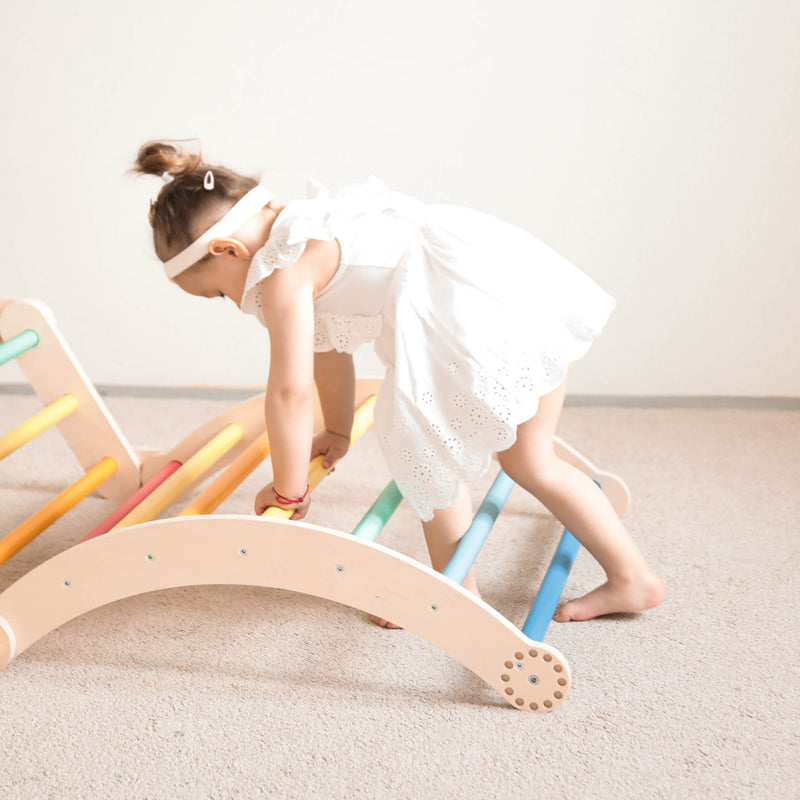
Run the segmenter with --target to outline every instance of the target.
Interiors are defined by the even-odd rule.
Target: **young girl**
[[[313,181],[309,198],[281,203],[255,180],[219,166],[210,166],[175,142],[151,141],[141,146],[133,171],[161,176],[167,181],[149,210],[155,249],[170,279],[187,292],[203,297],[228,297],[268,328],[271,352],[265,407],[274,478],[256,497],[257,514],[274,505],[295,510],[292,519],[302,519],[310,504],[306,480],[309,457],[324,453],[327,467],[348,450],[354,403],[353,351],[370,340],[387,371],[376,401],[374,425],[378,441],[397,487],[420,516],[433,567],[441,571],[471,521],[472,507],[465,484],[482,476],[496,451],[501,467],[515,482],[536,496],[603,566],[608,581],[583,597],[564,604],[555,614],[557,621],[583,620],[604,614],[650,608],[662,601],[664,589],[603,494],[588,476],[556,456],[553,443],[571,362],[583,356],[604,327],[616,301],[585,274],[526,231],[481,212],[457,205],[425,204],[386,187],[377,177],[333,193]],[[320,396],[326,431],[312,436],[314,383]],[[463,586],[478,593],[472,569]]]

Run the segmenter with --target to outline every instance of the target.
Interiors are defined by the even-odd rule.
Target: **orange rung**
[[[77,481],[61,493],[12,531],[0,540],[0,565],[6,561],[109,478],[117,471],[118,466],[114,458],[106,457],[91,468]]]
[[[265,432],[253,442],[216,478],[188,505],[177,516],[185,516],[206,514],[216,509],[247,476],[266,458],[270,451],[268,438]]]

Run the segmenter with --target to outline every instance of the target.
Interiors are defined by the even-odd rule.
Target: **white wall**
[[[81,0],[69,4],[30,0],[4,8],[0,197],[0,295],[38,297],[51,306],[65,335],[94,382],[145,385],[261,383],[265,380],[268,348],[263,328],[230,305],[185,296],[167,283],[151,251],[146,207],[159,188],[158,179],[124,177],[140,143],[150,138],[200,136],[209,159],[257,174],[283,199],[304,195],[306,175],[314,175],[332,188],[376,174],[390,186],[432,202],[456,202],[485,210],[533,231],[587,272],[619,300],[608,329],[572,372],[569,391],[618,394],[800,395],[800,161],[797,150],[800,133],[800,5],[789,0],[705,0],[576,2],[383,0],[219,2],[144,0],[128,3]],[[375,358],[366,352],[358,365],[363,373],[376,372]],[[21,381],[15,367],[2,368],[0,382]]]

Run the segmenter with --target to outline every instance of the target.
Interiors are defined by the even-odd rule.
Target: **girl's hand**
[[[260,516],[270,507],[276,507],[295,511],[289,519],[294,520],[299,520],[306,516],[311,500],[310,491],[301,503],[286,505],[278,501],[274,488],[273,483],[269,483],[257,495],[254,506],[256,514]]]
[[[311,457],[312,459],[320,454],[324,455],[322,464],[326,469],[332,466],[347,453],[350,443],[350,438],[341,434],[326,430],[314,436],[312,442]]]

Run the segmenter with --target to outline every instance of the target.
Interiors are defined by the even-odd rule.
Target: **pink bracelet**
[[[288,505],[299,504],[303,502],[307,497],[309,493],[310,488],[308,484],[306,490],[302,497],[294,499],[289,498],[285,497],[277,492],[273,486],[273,492],[275,495],[278,502],[283,505]]]

